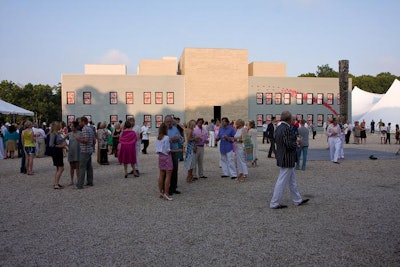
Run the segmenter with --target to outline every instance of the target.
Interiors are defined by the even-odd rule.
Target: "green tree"
[[[302,74],[297,77],[316,77],[315,73],[313,73],[309,72],[309,73]]]
[[[339,73],[338,72],[333,70],[328,64],[324,64],[326,65],[318,66],[317,65],[317,69],[316,76],[319,77],[332,77],[336,78],[339,77]]]

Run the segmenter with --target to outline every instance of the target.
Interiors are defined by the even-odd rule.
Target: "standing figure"
[[[124,164],[124,177],[126,178],[128,177],[127,166],[129,164],[131,165],[133,172],[134,177],[138,177],[139,175],[136,170],[135,165],[137,162],[136,146],[137,140],[136,132],[132,128],[133,126],[130,121],[125,121],[124,128],[119,138],[119,145],[120,147],[118,155],[118,160],[120,164]]]
[[[294,118],[292,121],[292,114],[288,111],[283,111],[281,115],[281,122],[275,132],[275,139],[277,146],[276,156],[277,164],[280,168],[280,172],[275,185],[273,195],[270,204],[270,209],[278,209],[287,208],[287,205],[281,204],[282,195],[287,185],[288,186],[292,200],[295,205],[299,206],[308,202],[310,199],[303,199],[298,191],[294,169],[296,161],[296,150],[300,142],[296,142],[297,138],[291,128],[291,124],[294,124]]]
[[[193,168],[195,167],[196,161],[196,155],[195,136],[193,130],[196,125],[196,121],[194,120],[190,120],[186,131],[186,139],[187,141],[185,159],[184,166],[188,173],[187,174],[187,182],[190,183],[195,180],[193,176]]]
[[[171,153],[170,141],[168,135],[168,129],[166,124],[162,123],[159,128],[158,136],[156,140],[155,146],[155,150],[159,157],[158,163],[159,169],[159,176],[158,185],[160,194],[160,198],[170,201],[174,199],[169,195],[171,178],[173,168],[173,164],[172,160]]]
[[[276,157],[275,139],[276,118],[277,117],[272,117],[272,119],[270,123],[268,124],[267,131],[267,136],[270,143],[270,146],[268,154],[268,158],[272,158],[272,154],[273,152]]]
[[[235,166],[234,157],[233,145],[235,132],[234,128],[230,125],[227,117],[223,117],[221,120],[221,126],[218,133],[216,140],[217,142],[220,141],[220,148],[221,158],[220,162],[223,173],[221,177],[231,177],[231,179],[236,179],[237,175]]]
[[[112,133],[113,142],[113,146],[112,153],[113,153],[116,158],[117,156],[118,151],[119,137],[121,133],[121,124],[118,122],[117,121],[114,125],[114,129]]]
[[[338,125],[337,118],[334,117],[332,120],[332,123],[328,126],[326,134],[328,137],[328,141],[330,153],[330,158],[333,163],[339,164],[338,159],[340,155],[341,140],[341,136],[342,132],[340,126]]]
[[[58,189],[62,189],[63,187],[60,183],[60,179],[62,174],[64,170],[63,154],[63,150],[67,145],[64,138],[64,133],[61,128],[61,123],[57,121],[56,121],[51,124],[51,131],[49,143],[49,146],[52,150],[52,156],[53,164],[56,168],[56,170],[54,178],[54,183],[53,188],[57,190]]]
[[[8,130],[5,131],[4,138],[4,142],[6,147],[6,151],[5,158],[9,158],[14,159],[14,155],[16,150],[17,150],[17,143],[19,139],[19,135],[14,124],[13,126],[13,124],[9,126]]]
[[[399,124],[396,124],[395,127],[395,136],[396,144],[400,144],[400,133]]]
[[[297,150],[297,154],[296,169],[299,170],[300,168],[300,164],[301,156],[303,159],[302,164],[302,168],[303,172],[306,169],[307,157],[309,142],[309,130],[305,125],[306,120],[302,119],[300,124],[301,126],[298,130],[298,136],[300,137],[301,143],[298,147]]]
[[[25,168],[28,175],[33,175],[33,160],[36,150],[35,138],[34,133],[32,129],[32,122],[28,121],[26,121],[24,125],[24,129],[25,128],[22,132],[21,137],[25,155],[25,162],[26,166]]]
[[[79,167],[80,145],[78,141],[76,139],[74,135],[78,134],[78,130],[79,124],[76,120],[71,123],[71,133],[68,134],[68,138],[69,142],[68,147],[68,161],[70,165],[70,176],[71,180],[70,185],[74,185],[74,171],[76,174],[77,180],[79,179],[80,175]]]
[[[209,147],[214,147],[215,145],[215,128],[214,119],[211,119],[211,121],[208,129],[209,133]]]
[[[390,138],[391,132],[391,123],[389,122],[387,127],[386,128],[386,133],[387,137],[386,135],[386,140],[385,144],[388,143],[390,144],[391,142]]]
[[[245,182],[247,178],[248,174],[248,171],[246,159],[246,154],[244,144],[245,139],[247,135],[247,130],[244,126],[244,122],[242,119],[238,119],[237,121],[236,119],[236,132],[234,136],[234,140],[236,148],[236,161],[237,169],[239,174],[238,177],[238,181],[241,182]]]
[[[83,189],[85,179],[85,175],[87,180],[86,186],[93,186],[93,172],[92,159],[92,155],[95,150],[96,140],[95,136],[95,132],[88,124],[88,118],[84,116],[78,119],[79,125],[82,130],[80,133],[72,133],[75,138],[80,144],[80,150],[79,163],[80,175],[76,186],[78,190],[79,189]]]
[[[174,120],[171,115],[166,115],[164,121],[168,129],[168,134],[169,140],[172,159],[173,164],[173,168],[171,176],[171,182],[169,190],[169,195],[176,194],[180,194],[181,192],[177,190],[178,184],[178,166],[179,161],[178,156],[178,152],[180,149],[180,147],[183,142],[183,138],[180,133],[176,126],[173,125],[173,120]]]
[[[203,165],[204,157],[204,146],[209,143],[208,142],[208,134],[207,129],[203,126],[204,122],[203,118],[198,118],[197,123],[196,121],[196,126],[193,131],[193,132],[195,136],[196,155],[195,153],[196,163],[193,171],[194,173],[195,178],[196,177],[197,169],[198,171],[198,177],[201,178],[206,178],[208,177],[204,175]]]
[[[258,156],[258,141],[257,136],[258,138],[258,133],[255,125],[255,121],[254,120],[250,120],[252,121],[249,121],[249,127],[248,136],[250,137],[253,147],[253,157],[252,166],[255,167],[257,166]]]
[[[99,144],[100,156],[100,162],[98,162],[102,165],[109,165],[108,158],[108,140],[110,135],[111,135],[109,131],[106,127],[107,126],[106,122],[102,122],[101,124],[100,122],[97,132],[97,139]]]
[[[143,126],[141,128],[142,139],[143,147],[142,152],[143,154],[147,154],[147,149],[149,145],[149,136],[150,132],[149,129],[148,122],[145,121],[143,124]]]
[[[141,127],[138,125],[136,125],[136,121],[134,117],[130,117],[128,121],[129,121],[132,127],[132,129],[131,130],[135,132],[137,140],[136,139],[136,144],[134,148],[135,150],[136,159],[135,170],[131,169],[133,170],[129,173],[131,174],[135,174],[135,172],[138,176],[140,173],[140,161],[139,156],[141,148],[141,136],[140,138]]]
[[[373,119],[370,124],[371,129],[370,130],[371,135],[373,133],[375,133],[375,123]]]
[[[263,121],[262,128],[263,133],[262,144],[264,144],[266,139],[267,143],[268,143],[268,139],[267,132],[268,125],[266,121]]]

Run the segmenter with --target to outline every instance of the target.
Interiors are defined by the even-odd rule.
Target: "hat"
[[[7,123],[6,121],[5,126],[11,126],[11,125],[8,121]]]
[[[47,125],[46,122],[43,122],[42,125],[46,126]]]

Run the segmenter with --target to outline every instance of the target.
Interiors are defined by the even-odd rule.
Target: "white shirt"
[[[169,140],[170,140],[168,135],[165,135],[162,140],[158,140],[158,138],[156,139],[155,148],[156,153],[161,153],[167,155],[169,154],[170,150],[170,144]]]
[[[144,125],[141,128],[142,136],[142,140],[149,140],[149,136],[150,132],[149,131],[149,127],[148,127]]]

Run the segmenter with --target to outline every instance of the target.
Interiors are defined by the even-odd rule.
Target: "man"
[[[27,173],[26,164],[26,157],[24,151],[23,145],[22,142],[22,131],[25,130],[24,123],[25,125],[25,121],[23,120],[24,121],[20,121],[19,128],[18,133],[19,131],[19,135],[18,152],[18,156],[22,155],[21,156],[21,161],[20,172],[25,174]],[[3,134],[5,133],[2,130]]]
[[[266,143],[265,142],[266,139],[268,144],[268,140],[267,131],[268,125],[265,120],[264,122],[263,120],[263,124],[262,127],[263,133],[262,144]]]
[[[171,150],[175,150],[176,151],[178,150],[180,145],[183,141],[183,138],[180,133],[176,126],[173,126],[173,120],[174,120],[171,115],[167,115],[164,121],[168,128],[168,134],[170,141],[170,146]],[[170,189],[169,190],[169,195],[176,194],[180,194],[181,192],[177,190],[178,174],[178,152],[172,152],[173,169],[171,177]]]
[[[345,143],[348,144],[349,144],[350,140],[350,137],[353,130],[353,126],[348,119],[347,121],[344,125],[345,132],[344,130],[345,138]]]
[[[297,149],[297,156],[296,169],[299,170],[300,168],[300,164],[301,156],[303,156],[302,167],[303,172],[306,169],[307,155],[309,143],[309,129],[305,126],[306,122],[303,118],[300,123],[300,126],[298,130],[298,133],[301,140],[301,144]]]
[[[272,158],[272,154],[273,152],[276,157],[275,139],[276,118],[277,117],[272,117],[272,119],[270,123],[268,124],[266,134],[268,139],[270,143],[270,148],[268,154],[268,158]]]
[[[143,147],[142,152],[143,154],[147,154],[147,149],[149,145],[149,136],[150,132],[149,129],[148,122],[145,121],[143,124],[143,126],[141,128],[142,139]]]
[[[373,119],[370,124],[371,129],[370,131],[371,135],[373,133],[375,133],[375,123]]]
[[[209,147],[214,147],[215,145],[215,128],[214,119],[211,119],[209,127]]]
[[[193,131],[193,133],[195,137],[195,145],[196,149],[195,158],[196,163],[193,171],[194,175],[195,178],[198,170],[198,177],[201,178],[206,178],[208,177],[204,175],[203,169],[204,151],[204,146],[209,143],[208,142],[208,135],[207,130],[203,126],[204,122],[204,118],[198,118],[197,123],[196,121],[196,126]]]
[[[327,129],[326,135],[328,136],[328,142],[330,153],[330,158],[333,163],[339,164],[338,159],[340,156],[340,150],[342,141],[341,137],[342,133],[341,127],[338,124],[337,118],[334,117],[329,125]]]
[[[223,173],[222,178],[227,177],[231,177],[232,180],[237,178],[236,168],[234,158],[235,155],[233,151],[233,147],[235,131],[233,127],[229,125],[229,121],[227,117],[223,117],[221,121],[221,126],[219,130],[218,135],[216,139],[217,142],[221,140],[220,145],[221,160],[220,160]]]
[[[79,189],[83,189],[84,182],[86,173],[87,175],[87,181],[86,186],[93,186],[93,178],[92,155],[93,151],[94,153],[94,149],[96,142],[96,140],[94,132],[90,126],[88,126],[88,119],[84,116],[78,119],[79,126],[83,129],[80,133],[72,133],[77,141],[80,143],[80,162],[79,160],[80,175],[76,186],[78,190]]]
[[[270,209],[278,209],[287,208],[287,205],[280,204],[286,185],[288,186],[292,199],[295,205],[299,206],[308,202],[310,199],[302,199],[299,192],[298,192],[294,169],[296,161],[296,149],[299,143],[296,141],[296,137],[291,128],[294,123],[294,118],[292,121],[292,114],[288,111],[283,111],[281,115],[281,124],[277,128],[275,132],[275,141],[277,146],[276,155],[277,164],[280,168],[279,176],[275,185],[274,192],[270,204]]]
[[[37,144],[36,156],[39,158],[42,157],[44,157],[45,153],[46,146],[45,142],[46,134],[44,130],[45,130],[46,124],[44,121],[41,128],[38,127],[33,129]]]

